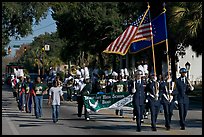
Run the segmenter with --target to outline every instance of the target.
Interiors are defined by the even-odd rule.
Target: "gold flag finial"
[[[163,3],[163,7],[164,13],[166,10],[165,6],[166,6],[165,2]]]
[[[150,6],[148,1],[147,4],[149,6],[147,6],[149,10]]]

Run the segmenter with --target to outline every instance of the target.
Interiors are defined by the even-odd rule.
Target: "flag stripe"
[[[117,51],[119,47],[123,44],[124,44],[124,40],[126,40],[129,36],[131,28],[131,27],[131,26],[127,28],[129,29],[125,29],[127,30],[122,34],[118,43],[117,42],[117,46],[116,44],[114,49],[113,50],[113,51]]]
[[[136,40],[138,41],[142,39],[144,39],[151,38],[152,34],[152,28],[151,23],[149,19],[148,13],[146,12],[149,12],[149,8],[145,13],[146,14],[143,14],[134,22],[118,37],[102,52],[111,53],[115,53],[123,55],[126,54],[132,42],[132,41]],[[145,17],[142,16],[146,15],[145,16]]]
[[[115,51],[117,52],[121,52],[123,47],[129,46],[128,45],[128,44],[130,40],[130,38],[134,37],[133,36],[133,33],[131,32],[133,32],[135,27],[130,26],[130,29],[128,31],[128,36],[127,34],[125,38],[124,36],[124,38],[120,45],[119,44],[119,48]]]
[[[121,52],[125,53],[126,49],[130,47],[129,46],[131,43],[133,36],[134,38],[134,33],[131,33],[130,39],[128,39],[127,44],[127,46],[122,47],[120,51]],[[138,28],[136,28],[135,26],[133,31],[136,32]]]

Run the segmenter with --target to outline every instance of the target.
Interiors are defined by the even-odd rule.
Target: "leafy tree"
[[[28,70],[35,68],[35,70],[38,65],[40,68],[44,67],[44,69],[47,69],[52,66],[56,67],[56,66],[61,64],[63,63],[61,60],[61,54],[60,56],[61,51],[65,45],[65,42],[61,39],[58,38],[58,34],[57,33],[53,33],[49,34],[50,33],[44,33],[46,34],[38,35],[40,36],[34,38],[34,41],[28,46],[30,46],[29,50],[27,50],[25,55],[20,59],[23,60]],[[43,49],[45,45],[46,44],[50,45],[50,51],[44,51]]]
[[[103,67],[103,55],[101,54],[104,49],[116,38],[123,32],[124,28],[123,22],[127,17],[129,20],[129,14],[136,15],[139,8],[131,7],[132,3],[105,2],[75,2],[71,3],[59,3],[52,6],[53,11],[53,15],[54,21],[55,19],[57,23],[57,27],[59,34],[60,38],[66,38],[68,43],[61,54],[63,55],[63,58],[67,58],[72,59],[75,61],[80,57],[82,51],[86,53],[94,55],[99,57],[99,59]],[[126,13],[125,15],[123,11],[127,9],[121,7],[125,5],[129,5],[130,9]],[[136,4],[133,5],[137,7]]]
[[[4,47],[9,43],[10,39],[10,37],[15,37],[16,39],[27,36],[30,34],[32,34],[32,26],[33,24],[37,24],[43,19],[46,17],[49,4],[48,2],[3,2],[2,5],[2,46]]]

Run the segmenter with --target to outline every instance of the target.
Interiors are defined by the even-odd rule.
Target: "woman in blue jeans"
[[[53,85],[54,86],[50,88],[49,92],[48,105],[50,105],[51,103],[52,107],[52,115],[53,123],[56,123],[58,120],[59,115],[60,101],[63,100],[64,100],[63,95],[63,93],[61,87],[57,86],[59,85],[58,81],[54,80]]]

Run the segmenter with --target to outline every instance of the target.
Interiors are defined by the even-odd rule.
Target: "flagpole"
[[[154,46],[153,39],[153,35],[151,39],[152,47],[152,51],[153,59],[153,63],[154,75],[156,78],[156,70],[155,59]],[[147,2],[148,4],[148,9],[150,7],[149,4],[149,2]],[[150,18],[150,14],[149,12],[149,16]],[[151,18],[150,19],[151,21]]]
[[[156,71],[155,58],[154,48],[153,37],[153,35],[151,39],[152,47],[152,52],[153,60],[153,64],[154,68],[153,66],[154,72],[154,78],[156,78],[156,74],[157,76]],[[158,85],[156,81],[155,82],[155,92],[156,96],[155,94],[155,99],[158,100],[158,96],[159,90],[158,92],[159,88],[158,90]],[[150,7],[149,4],[149,2],[147,2],[148,6],[148,9]],[[151,23],[150,11],[149,14],[150,21]]]
[[[167,65],[168,71],[167,69],[168,77],[169,79],[170,77],[170,71],[169,73],[170,69],[169,62],[169,57],[168,44],[168,39],[166,39],[166,46],[167,60]],[[164,12],[162,13],[165,13],[166,12],[165,3],[163,4],[164,8],[163,7]],[[165,30],[166,28],[165,32],[167,33],[166,22],[166,15],[165,18]],[[166,35],[167,37],[167,34]]]
[[[167,61],[167,68],[168,70],[167,71],[168,79],[170,79],[170,70],[169,61],[169,57],[168,44],[168,37],[166,40],[166,47]],[[167,27],[166,22],[166,16],[164,16],[165,18],[164,17],[165,21],[164,19],[165,24],[165,28],[166,36],[167,38],[167,29],[166,25]],[[163,5],[164,9],[163,7],[164,12],[163,13],[167,12],[166,11],[165,4],[164,2]],[[170,90],[171,84],[169,80],[168,85],[169,83],[169,89],[167,89]],[[171,95],[169,94],[169,100]],[[168,90],[168,93],[170,92]]]
[[[135,36],[137,33],[139,29],[139,28],[141,25],[145,17],[148,12],[150,7],[148,3],[148,8],[145,12],[145,13],[142,18],[142,20],[141,20],[137,30],[136,31],[133,36],[131,40],[131,45],[133,41]],[[128,50],[124,52],[126,53],[124,54],[126,54]],[[128,47],[128,49],[129,49],[129,48]]]

